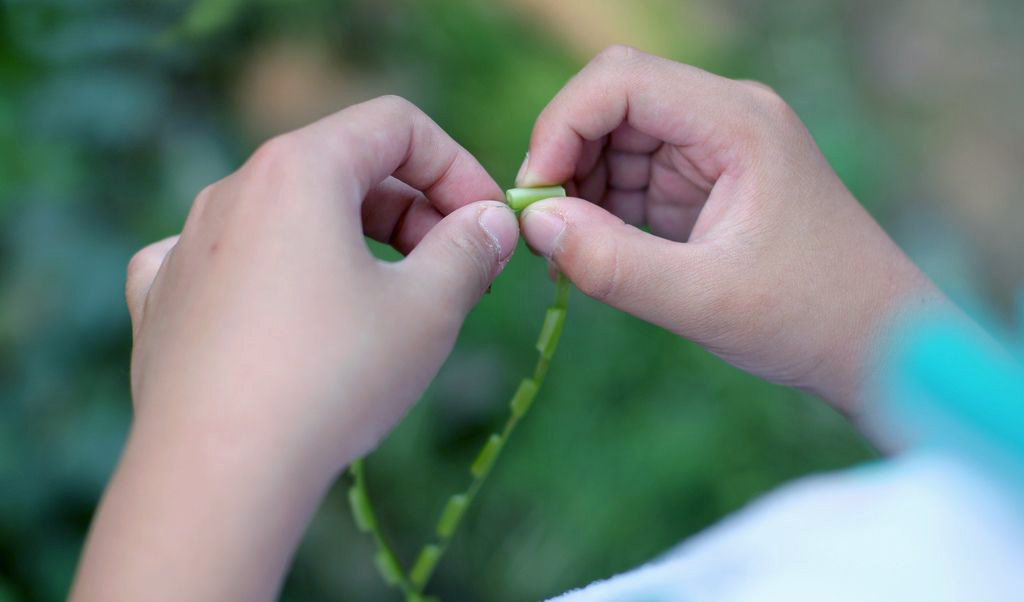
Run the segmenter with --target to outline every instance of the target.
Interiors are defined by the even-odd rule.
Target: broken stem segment
[[[513,188],[506,191],[506,200],[509,206],[516,212],[521,211],[529,205],[535,202],[549,198],[563,197],[566,196],[566,190],[561,186],[547,186],[549,187],[529,188]]]

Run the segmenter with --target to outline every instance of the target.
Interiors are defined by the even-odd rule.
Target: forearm
[[[136,424],[93,524],[71,596],[74,601],[165,600],[269,600],[275,597],[292,555],[331,478],[317,464],[303,457],[303,446],[276,432],[263,435],[222,428],[176,430],[167,424]]]

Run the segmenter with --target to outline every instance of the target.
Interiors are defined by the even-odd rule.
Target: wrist
[[[850,314],[857,317],[850,325],[850,331],[844,336],[837,337],[839,344],[821,364],[817,381],[806,389],[827,401],[861,428],[873,422],[872,411],[876,379],[887,351],[904,322],[924,313],[959,313],[959,311],[922,271],[901,253],[893,274],[882,280],[889,285],[876,299]]]
[[[303,451],[283,439],[212,424],[197,427],[168,416],[158,423],[151,415],[135,422],[119,465],[94,520],[73,593],[73,599],[100,600],[154,599],[153,592],[165,592],[166,599],[272,599],[307,523],[331,480],[303,460]]]

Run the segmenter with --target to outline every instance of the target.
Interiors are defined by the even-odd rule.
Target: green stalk
[[[357,529],[372,536],[376,547],[375,566],[386,583],[400,590],[405,594],[407,602],[422,602],[424,599],[403,571],[397,557],[388,545],[381,531],[367,491],[362,458],[353,462],[349,469],[353,482],[348,492],[349,503]]]
[[[556,281],[555,301],[547,310],[536,345],[538,356],[531,376],[522,378],[509,403],[510,411],[501,431],[490,436],[470,466],[471,482],[467,490],[453,495],[445,506],[435,527],[436,541],[423,547],[410,573],[410,579],[417,591],[422,592],[447,548],[468,507],[475,498],[516,427],[528,411],[543,383],[550,362],[562,332],[567,311],[570,283],[566,277],[559,274]]]
[[[544,381],[548,368],[564,327],[571,283],[564,275],[557,274],[554,301],[547,309],[535,347],[538,355],[531,375],[522,379],[509,402],[509,415],[502,429],[489,437],[469,467],[472,479],[466,491],[451,496],[442,511],[435,528],[435,540],[422,548],[408,573],[403,572],[400,564],[381,533],[366,487],[362,460],[356,460],[349,469],[354,481],[349,491],[349,501],[357,527],[373,537],[376,548],[376,567],[387,583],[403,592],[407,602],[425,602],[436,599],[424,597],[422,592],[447,549],[468,507],[477,495],[515,428],[529,410]],[[514,188],[506,191],[506,198],[511,208],[518,212],[534,202],[548,198],[565,196],[565,190],[559,186],[532,189]]]
[[[564,188],[560,186],[547,186],[549,187],[527,188],[513,188],[506,191],[506,200],[509,206],[515,211],[520,211],[532,203],[549,198],[566,197],[566,192]]]

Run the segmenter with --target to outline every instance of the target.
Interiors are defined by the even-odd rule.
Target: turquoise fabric
[[[956,319],[933,316],[916,320],[903,331],[899,343],[890,350],[884,377],[883,413],[913,445],[940,448],[961,454],[974,461],[987,471],[997,471],[997,481],[1009,483],[1024,495],[1024,366],[1017,346],[1000,344],[972,325]]]

